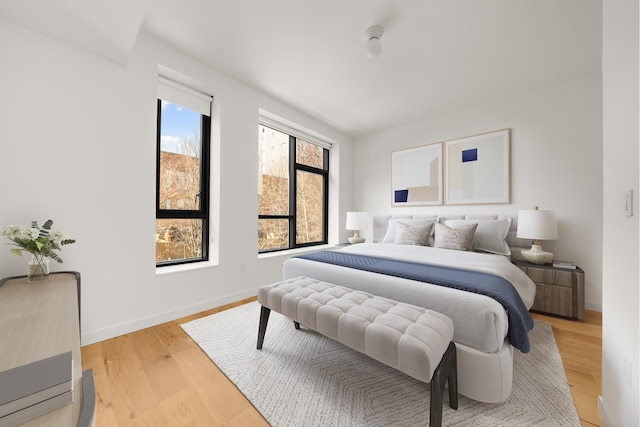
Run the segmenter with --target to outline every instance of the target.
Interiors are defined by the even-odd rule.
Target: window
[[[327,243],[328,215],[328,194],[329,150],[317,143],[293,135],[261,123],[259,127],[258,203],[259,207],[258,218],[258,240],[259,252],[267,252]]]
[[[211,98],[169,80],[161,79],[159,86],[159,98],[157,102],[157,160],[156,183],[156,265],[161,266],[208,260],[209,222],[209,172],[211,121]]]

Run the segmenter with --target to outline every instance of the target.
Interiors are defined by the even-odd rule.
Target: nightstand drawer
[[[534,282],[559,286],[572,287],[574,284],[574,271],[561,271],[548,269],[534,268],[527,268],[525,272]]]
[[[531,309],[532,310],[565,317],[576,317],[573,312],[574,304],[574,294],[572,291],[571,287],[557,286],[551,284],[537,283],[536,281],[536,294],[534,303]]]

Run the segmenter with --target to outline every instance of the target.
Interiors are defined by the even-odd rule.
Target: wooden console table
[[[95,425],[95,394],[92,371],[82,372],[80,344],[80,274],[73,272],[52,273],[47,281],[28,283],[25,276],[0,279],[0,341],[2,348],[0,355],[0,377],[6,379],[0,383],[0,394],[10,401],[0,401],[0,405],[4,405],[4,413],[0,420],[0,426],[86,426]],[[67,392],[57,394],[55,398],[49,397],[58,389],[68,388],[69,382],[51,386],[60,376],[69,378],[72,390],[71,395]],[[51,371],[56,364],[62,373]],[[30,394],[19,394],[20,390],[27,390]],[[68,368],[60,369],[60,363],[64,368],[71,358]],[[25,402],[31,402],[31,406],[24,408]],[[54,399],[61,403],[56,404]],[[52,410],[56,406],[62,406]]]

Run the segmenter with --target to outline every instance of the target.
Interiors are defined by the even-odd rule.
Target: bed
[[[305,276],[432,309],[445,314],[453,320],[455,327],[454,341],[458,348],[459,392],[468,397],[482,402],[495,403],[505,401],[511,393],[513,377],[513,352],[529,349],[516,344],[522,350],[516,350],[510,341],[514,320],[510,325],[509,317],[513,313],[490,296],[423,282],[412,278],[398,277],[329,262],[322,262],[312,258],[294,257],[286,260],[283,266],[284,279]],[[511,228],[511,219],[495,216],[472,217],[460,215],[446,218],[430,216],[402,218],[385,216],[373,218],[373,242],[347,246],[337,249],[333,257],[394,260],[400,263],[425,263],[444,268],[453,267],[484,274],[489,273],[511,283],[512,287],[509,291],[516,294],[517,303],[523,305],[526,318],[535,298],[535,284],[517,267],[511,262],[511,248],[507,242]],[[450,249],[441,237],[449,232],[456,233],[466,228],[467,250]],[[472,238],[470,242],[468,228],[473,228]],[[394,239],[402,234],[406,239]],[[431,229],[427,234],[425,228]]]

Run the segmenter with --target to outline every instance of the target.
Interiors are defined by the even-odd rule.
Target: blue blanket
[[[434,284],[488,296],[501,303],[506,310],[508,317],[508,338],[511,344],[522,352],[527,353],[530,349],[528,333],[533,327],[533,321],[521,298],[511,283],[502,277],[488,273],[444,266],[428,264],[332,251],[320,251],[302,255],[295,257],[393,276]]]

